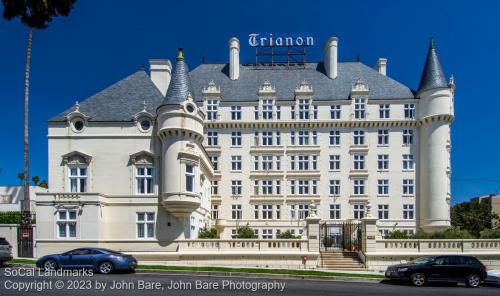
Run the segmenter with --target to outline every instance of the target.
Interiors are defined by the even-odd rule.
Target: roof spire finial
[[[183,49],[179,47],[178,50],[177,61],[182,60],[184,60],[183,51]]]
[[[430,37],[429,46],[430,49],[435,49],[435,42],[433,37]]]
[[[142,104],[143,106],[143,111],[146,111],[147,104],[145,100],[144,100]]]
[[[79,112],[80,105],[78,101],[76,101],[75,104],[75,111],[78,112]]]

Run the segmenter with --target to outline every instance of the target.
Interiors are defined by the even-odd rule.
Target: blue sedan
[[[36,261],[36,266],[46,270],[53,270],[61,268],[72,269],[84,268],[96,270],[100,273],[107,274],[117,270],[134,270],[137,265],[137,261],[133,256],[124,254],[119,252],[101,248],[79,248],[60,254],[47,255],[40,258]]]

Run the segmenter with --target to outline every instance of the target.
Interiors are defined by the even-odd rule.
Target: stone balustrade
[[[376,241],[376,253],[406,253],[410,254],[421,253],[483,253],[500,253],[500,240],[496,239],[384,239]]]
[[[219,239],[191,239],[189,240],[177,240],[179,247],[178,251],[181,252],[280,252],[284,251],[289,252],[299,252],[308,250],[308,240],[292,239],[271,239],[267,240],[259,239],[231,239],[227,240]]]

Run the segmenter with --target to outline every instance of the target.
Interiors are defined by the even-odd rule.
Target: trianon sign
[[[255,33],[250,33],[249,36],[248,42],[251,47],[266,46],[278,47],[283,46],[314,46],[314,38],[309,36],[305,37],[292,37],[288,36],[284,37],[283,36],[275,37],[271,34],[264,38],[261,34]]]

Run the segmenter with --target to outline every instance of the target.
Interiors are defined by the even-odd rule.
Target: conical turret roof
[[[163,101],[163,104],[178,104],[184,102],[190,94],[194,98],[194,93],[192,89],[189,73],[188,67],[184,59],[182,48],[179,48],[178,54],[175,67],[167,93]]]
[[[418,92],[420,92],[431,89],[436,88],[448,87],[448,85],[439,60],[434,43],[433,37],[431,38],[425,64],[419,85]]]

